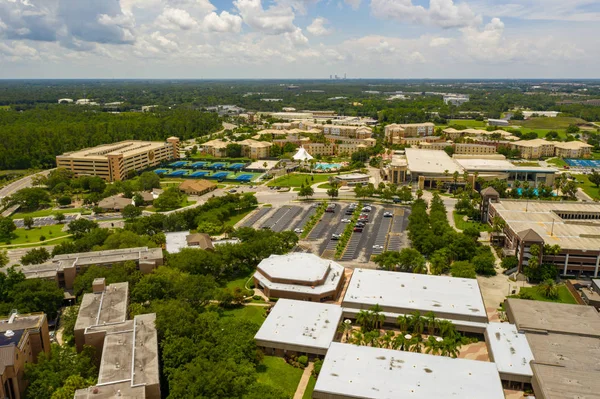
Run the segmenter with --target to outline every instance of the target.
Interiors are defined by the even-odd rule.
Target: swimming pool
[[[316,163],[314,169],[321,170],[326,170],[337,169],[341,168],[342,165],[338,163]]]
[[[522,188],[518,188],[516,189],[519,196],[522,196],[523,194],[523,190]],[[534,188],[533,191],[534,196],[539,196],[539,192],[537,188]],[[556,196],[556,193],[554,192],[551,193],[552,196]]]

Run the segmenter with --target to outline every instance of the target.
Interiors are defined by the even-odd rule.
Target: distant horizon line
[[[91,80],[112,81],[318,81],[333,82],[356,81],[538,81],[542,82],[547,81],[557,82],[596,81],[600,81],[600,78],[378,78],[372,77],[358,78],[341,78],[337,79],[323,78],[112,78],[100,77],[78,78],[4,78],[0,77],[0,81],[87,81]]]

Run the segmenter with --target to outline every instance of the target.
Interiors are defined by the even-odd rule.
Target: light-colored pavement
[[[578,188],[576,193],[576,197],[579,201],[583,201],[590,202],[594,201],[592,197],[591,197],[587,194],[580,188]]]
[[[311,375],[314,368],[314,365],[311,361],[306,368],[305,368],[301,378],[298,385],[297,389],[294,395],[293,399],[302,399],[303,396],[308,384]]]
[[[35,177],[43,176],[47,176],[49,172],[54,169],[46,170],[23,178],[9,184],[1,189],[0,190],[0,199],[9,196],[22,189],[27,188],[32,186],[32,182]]]

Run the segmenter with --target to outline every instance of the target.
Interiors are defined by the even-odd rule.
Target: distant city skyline
[[[465,0],[117,0],[105,1],[83,0],[0,0],[0,78],[90,78],[191,79],[302,79],[357,78],[506,79],[583,79],[600,77],[596,66],[600,60],[600,26],[600,3],[596,0]]]

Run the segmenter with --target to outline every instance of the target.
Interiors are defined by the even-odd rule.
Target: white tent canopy
[[[303,146],[300,146],[300,147],[297,152],[293,157],[294,160],[305,161],[313,159],[313,157],[305,150]]]

